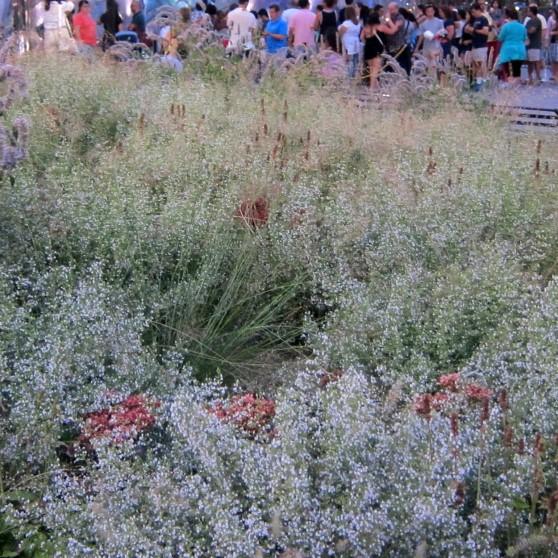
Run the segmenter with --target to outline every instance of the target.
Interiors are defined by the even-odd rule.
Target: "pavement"
[[[510,88],[498,88],[491,93],[491,101],[494,105],[504,107],[518,107],[549,111],[558,111],[558,83],[552,82],[546,82],[537,86],[521,85]]]

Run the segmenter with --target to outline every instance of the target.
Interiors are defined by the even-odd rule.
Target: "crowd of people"
[[[418,54],[422,55],[430,72],[441,81],[450,67],[465,74],[473,87],[480,87],[493,71],[505,82],[527,81],[533,85],[541,82],[544,63],[548,79],[558,80],[558,9],[552,8],[545,13],[532,3],[524,12],[515,7],[504,8],[500,0],[495,0],[490,7],[482,0],[476,0],[472,5],[460,7],[451,3],[441,6],[419,4],[412,9],[400,7],[396,2],[370,7],[360,0],[323,0],[323,4],[311,5],[309,0],[291,0],[292,4],[286,9],[277,2],[254,10],[254,0],[237,0],[226,12],[199,0],[193,8],[185,4],[179,5],[180,21],[160,26],[155,37],[148,31],[141,0],[132,0],[129,22],[119,12],[116,0],[106,0],[106,10],[97,22],[92,16],[89,0],[80,0],[76,11],[74,4],[67,0],[41,0],[35,10],[36,27],[41,31],[45,50],[67,50],[72,45],[106,49],[118,41],[138,42],[171,56],[178,56],[172,38],[178,35],[177,27],[197,26],[218,32],[227,55],[255,56],[288,56],[292,50],[325,51],[345,61],[348,78],[368,81],[371,88],[378,88],[380,73],[392,69],[395,60],[404,71],[410,74]],[[386,65],[386,55],[391,57]]]

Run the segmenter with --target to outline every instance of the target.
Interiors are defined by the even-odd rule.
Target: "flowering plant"
[[[255,436],[264,431],[269,432],[270,426],[275,414],[275,402],[271,399],[259,397],[251,393],[241,395],[236,395],[226,402],[218,403],[209,409],[209,412],[225,423],[229,423],[233,425],[251,436]]]
[[[138,434],[150,428],[157,421],[152,411],[160,405],[158,401],[151,401],[142,394],[129,396],[117,403],[97,411],[91,412],[85,415],[84,425],[80,438],[80,442],[91,442],[97,439],[107,439],[117,443],[134,437]]]

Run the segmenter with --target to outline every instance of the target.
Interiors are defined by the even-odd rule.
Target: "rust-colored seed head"
[[[454,504],[458,506],[462,504],[464,504],[463,503],[465,499],[465,487],[463,483],[459,482],[456,487],[456,488],[454,496]]]
[[[488,398],[484,398],[482,402],[482,408],[480,417],[481,423],[482,423],[486,422],[489,418],[489,400]]]
[[[266,137],[269,133],[268,124],[266,123],[264,123],[263,128],[263,132]]]
[[[503,437],[503,443],[505,447],[512,447],[513,441],[513,431],[512,427],[508,425],[504,428]]]
[[[498,402],[500,407],[504,412],[508,410],[509,408],[509,404],[507,391],[506,389],[502,389],[499,393],[498,398]]]
[[[431,157],[433,156],[433,149],[431,145],[428,150],[428,154],[430,158]]]
[[[551,517],[555,513],[558,505],[558,490],[557,488],[550,496],[548,502],[548,513]]]
[[[175,113],[175,107],[174,103],[171,103],[170,110],[171,115],[174,115]]]
[[[523,438],[519,440],[517,451],[519,453],[517,454],[524,455],[525,451],[525,441]]]
[[[536,151],[538,155],[541,153],[542,144],[542,140],[540,138],[537,143]]]
[[[540,433],[537,433],[535,437],[534,448],[536,452],[541,453],[544,451],[544,441]]]
[[[459,433],[459,421],[458,416],[456,413],[452,413],[452,414],[450,418],[452,436],[457,437]]]

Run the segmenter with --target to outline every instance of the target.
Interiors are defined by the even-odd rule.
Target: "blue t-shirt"
[[[267,51],[272,54],[275,53],[282,48],[287,47],[287,42],[288,28],[287,23],[280,18],[276,20],[269,20],[264,31],[273,34],[285,35],[285,39],[277,39],[269,36],[265,36]]]

